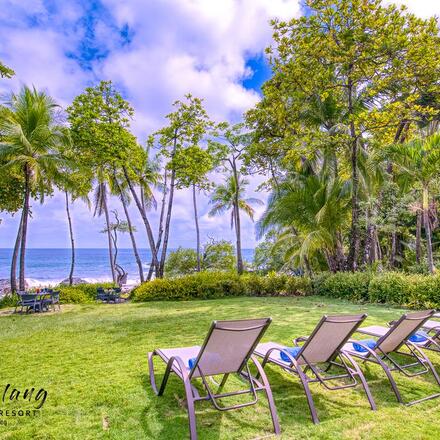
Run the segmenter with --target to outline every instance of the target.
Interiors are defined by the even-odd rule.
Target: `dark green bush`
[[[387,272],[373,277],[370,282],[369,287],[369,300],[372,302],[405,305],[410,302],[411,292],[411,284],[414,278],[419,278],[416,276],[393,272]]]
[[[284,274],[277,274],[273,273],[266,276],[260,276],[256,274],[245,274],[240,276],[234,273],[216,272],[202,272],[183,277],[170,279],[158,279],[142,284],[132,294],[133,301],[168,300],[178,299],[182,300],[197,299],[205,299],[236,296],[262,296],[293,295],[306,295],[312,292],[310,279],[298,277],[290,277]]]
[[[341,273],[333,274],[325,273],[317,275],[313,279],[313,292],[318,295],[342,298],[354,301],[366,301],[374,303],[385,303],[394,304],[416,309],[427,308],[440,308],[440,275],[407,274],[398,272],[386,272],[378,274],[360,273]]]
[[[347,272],[342,272],[327,276],[323,279],[318,279],[314,284],[314,293],[318,295],[327,296],[337,298],[342,298],[357,301],[369,301],[369,292],[368,292],[371,275],[368,273],[359,272],[355,273]]]

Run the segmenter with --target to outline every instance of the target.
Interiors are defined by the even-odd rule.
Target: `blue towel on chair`
[[[423,331],[418,331],[414,333],[407,339],[410,341],[416,343],[418,343],[427,341],[428,337],[427,333],[426,333]]]
[[[359,342],[373,350],[376,346],[376,341],[372,339],[366,339],[368,340],[363,340],[359,341]],[[353,347],[355,351],[363,353],[367,352],[368,350],[358,343],[354,342],[353,343]]]
[[[284,347],[283,350],[288,353],[289,353],[294,359],[301,349],[301,347]],[[285,362],[291,362],[290,358],[285,353],[281,351],[280,354],[280,358]]]
[[[190,358],[188,361],[188,366],[190,370],[192,370],[196,362],[197,358]]]

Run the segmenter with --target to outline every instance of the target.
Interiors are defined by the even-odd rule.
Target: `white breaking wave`
[[[53,287],[58,285],[66,278],[54,279],[44,279],[26,278],[26,280],[28,287],[33,288]],[[85,277],[74,277],[76,278],[80,278],[90,284],[108,283],[113,281],[110,277],[99,277],[95,278]],[[128,278],[127,282],[126,284],[130,286],[140,285],[140,278]]]

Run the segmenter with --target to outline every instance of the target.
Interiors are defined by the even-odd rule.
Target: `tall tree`
[[[72,135],[73,147],[77,160],[90,168],[97,177],[97,183],[95,191],[95,214],[105,214],[109,254],[109,260],[113,281],[116,282],[112,241],[110,230],[110,223],[108,203],[109,192],[108,184],[113,175],[114,169],[125,170],[124,164],[130,161],[132,150],[137,144],[128,129],[130,120],[133,114],[133,110],[129,103],[117,92],[110,81],[101,81],[97,86],[86,88],[85,92],[77,96],[67,110]]]
[[[163,236],[162,248],[156,273],[158,277],[162,277],[164,273],[164,269],[168,245],[175,189],[176,189],[176,170],[173,166],[173,160],[176,154],[182,149],[191,146],[197,146],[200,142],[206,133],[207,129],[211,126],[211,122],[203,106],[202,100],[189,94],[185,96],[185,101],[176,101],[173,105],[176,110],[166,116],[169,122],[168,125],[157,131],[149,140],[150,145],[157,143],[159,150],[159,154],[167,160],[165,167],[168,171],[169,176],[167,180],[166,196],[168,197],[166,212],[164,217]]]
[[[215,138],[209,141],[212,150],[217,162],[221,165],[218,167],[222,170],[230,173],[228,180],[229,191],[234,189],[233,198],[233,224],[236,230],[237,272],[241,274],[244,268],[242,256],[241,239],[240,197],[245,189],[240,187],[242,183],[246,185],[248,182],[240,177],[240,172],[244,170],[243,161],[244,155],[250,142],[250,133],[244,130],[244,124],[240,123],[231,126],[226,123],[221,123],[216,127],[216,131],[214,132]]]
[[[20,248],[19,290],[25,290],[25,265],[26,247],[31,196],[36,195],[42,203],[44,196],[52,191],[53,182],[59,178],[63,160],[59,152],[59,147],[63,134],[63,130],[57,119],[59,107],[52,98],[45,93],[24,86],[18,94],[12,93],[9,98],[4,104],[0,121],[0,131],[2,139],[0,145],[0,159],[7,161],[5,167],[20,168],[22,173],[24,184],[22,203],[22,216],[17,236],[17,244]],[[15,285],[15,280],[11,279],[11,288]],[[16,264],[13,255],[12,267]],[[15,272],[11,276],[15,279]]]
[[[256,198],[245,198],[245,190],[249,182],[238,174],[232,174],[226,178],[225,184],[217,185],[212,194],[210,202],[214,205],[209,212],[209,216],[221,215],[227,211],[231,211],[231,228],[235,229],[236,235],[237,270],[240,275],[243,271],[243,263],[241,251],[241,232],[240,211],[244,211],[253,221],[255,212],[251,204],[263,205],[262,201]]]
[[[214,159],[209,150],[205,150],[198,146],[194,145],[177,151],[174,157],[171,165],[176,173],[176,188],[190,188],[192,193],[196,238],[197,271],[201,271],[201,246],[197,202],[197,192],[209,190],[212,186],[208,179],[207,175],[214,167]]]
[[[396,144],[389,148],[389,153],[397,174],[397,179],[404,180],[410,183],[416,184],[420,192],[420,203],[423,223],[426,239],[427,261],[429,272],[434,273],[435,269],[432,246],[432,233],[429,213],[431,198],[430,191],[435,180],[438,179],[438,171],[440,167],[440,133],[429,134],[426,138],[420,137],[404,144]]]
[[[408,134],[410,124],[423,114],[429,114],[431,109],[420,104],[423,96],[438,96],[438,67],[440,58],[438,29],[436,19],[422,20],[393,5],[383,7],[381,0],[306,0],[310,14],[288,21],[274,21],[274,44],[268,51],[274,75],[263,87],[263,100],[248,115],[248,122],[254,129],[260,145],[255,148],[258,163],[266,167],[274,161],[276,166],[281,166],[281,175],[290,160],[303,156],[310,158],[326,144],[333,145],[342,166],[349,169],[351,177],[351,219],[347,268],[354,271],[361,260],[360,248],[361,194],[359,160],[362,150],[371,147],[373,139],[376,145],[385,145]],[[332,104],[335,110],[331,130],[316,130],[316,123],[309,118],[316,114],[317,102]]]

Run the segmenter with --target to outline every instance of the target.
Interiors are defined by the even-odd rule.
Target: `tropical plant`
[[[5,162],[4,169],[20,170],[24,181],[22,209],[22,213],[11,265],[11,290],[16,291],[16,267],[18,252],[20,251],[19,290],[25,290],[25,263],[28,222],[31,209],[30,204],[31,197],[39,198],[40,202],[44,202],[44,197],[52,191],[54,181],[59,179],[64,161],[59,152],[59,146],[64,134],[64,128],[58,124],[59,107],[53,99],[44,92],[24,86],[18,94],[12,93],[1,109],[0,128],[1,139],[0,146],[0,159]]]
[[[427,261],[429,272],[433,273],[435,269],[432,246],[432,229],[429,214],[431,199],[431,190],[434,183],[438,178],[438,173],[440,166],[440,133],[436,132],[425,137],[418,137],[404,144],[394,144],[389,149],[389,155],[392,159],[396,174],[396,178],[404,185],[416,185],[420,194],[420,208],[422,216],[426,239]]]
[[[277,241],[285,250],[285,259],[295,266],[301,265],[310,273],[315,259],[319,262],[319,257],[324,258],[330,271],[344,270],[345,264],[342,237],[343,230],[347,228],[349,219],[348,215],[350,204],[350,182],[342,179],[331,172],[318,161],[313,162],[305,160],[299,162],[279,184],[276,191],[272,193],[269,199],[267,209],[258,223],[257,228],[260,235],[272,230],[277,231],[278,235]]]
[[[226,211],[231,211],[231,229],[235,229],[236,234],[237,246],[236,250],[237,254],[237,270],[239,274],[243,271],[241,247],[241,234],[240,211],[245,212],[253,221],[255,212],[251,205],[262,205],[263,203],[260,199],[254,198],[245,198],[245,191],[249,181],[238,174],[237,175],[231,174],[225,179],[225,183],[216,186],[213,192],[210,196],[210,202],[213,206],[207,215],[214,216],[223,215]]]

